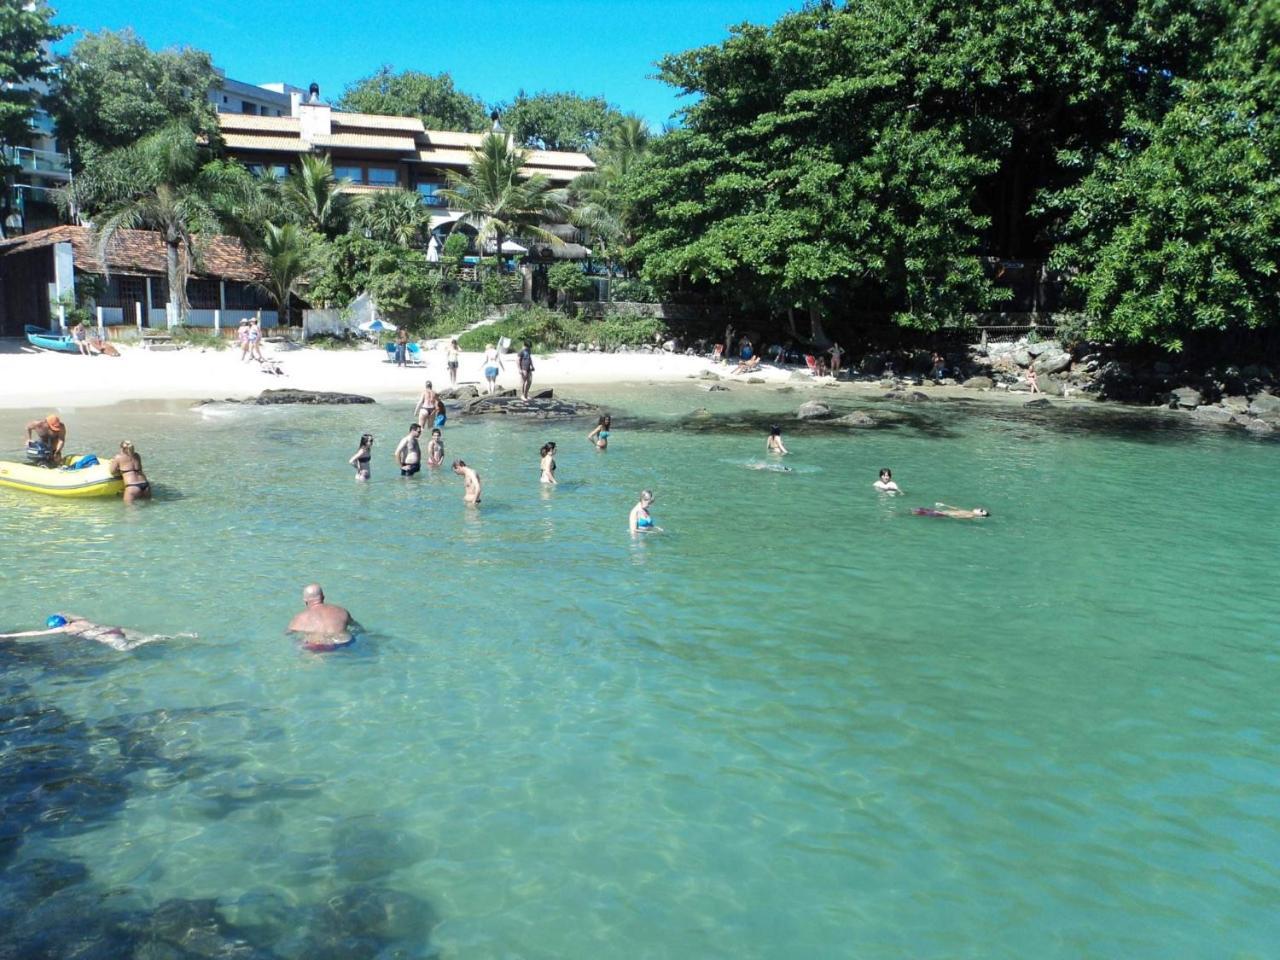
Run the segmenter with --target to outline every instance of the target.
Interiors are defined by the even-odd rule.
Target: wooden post
[[[151,279],[149,276],[145,278],[145,300],[146,312],[145,321],[148,328],[151,324],[151,312],[153,308],[153,300]]]
[[[103,307],[99,305],[96,307],[98,334],[99,332],[99,339],[105,339],[104,318],[104,314]]]
[[[142,334],[143,324],[143,315],[142,317],[143,306],[141,301],[135,301],[135,307],[136,323],[139,336],[140,338]]]

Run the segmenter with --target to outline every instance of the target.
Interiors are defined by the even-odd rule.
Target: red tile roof
[[[163,276],[167,275],[166,250],[157,232],[138,230],[121,230],[115,235],[106,251],[106,262],[111,272],[129,275],[154,275]],[[235,237],[216,236],[201,238],[201,262],[191,270],[193,276],[246,282],[259,281],[266,277],[258,262]],[[96,239],[89,228],[77,226],[57,226],[9,240],[0,241],[0,256],[48,247],[61,242],[71,242],[73,249],[75,268],[88,273],[103,274],[103,262],[98,257]]]

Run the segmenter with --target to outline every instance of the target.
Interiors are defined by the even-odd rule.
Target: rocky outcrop
[[[1199,390],[1191,387],[1182,387],[1172,391],[1170,395],[1170,405],[1181,409],[1194,410],[1203,403],[1203,398]]]
[[[543,420],[580,418],[595,415],[600,409],[595,405],[575,400],[532,397],[525,401],[516,396],[507,395],[499,395],[480,397],[467,402],[462,408],[462,414],[470,416],[501,415]]]
[[[1280,396],[1262,393],[1253,397],[1247,408],[1247,412],[1254,417],[1265,420],[1273,418],[1280,418]]]
[[[826,419],[832,416],[831,408],[827,405],[815,400],[810,400],[801,405],[796,414],[797,418],[803,420]]]
[[[985,376],[975,376],[967,379],[960,386],[969,389],[989,390],[994,388],[995,384],[992,378]]]
[[[454,388],[437,392],[442,400],[469,400],[477,398],[481,395],[477,386],[469,384],[465,384]]]
[[[360,395],[334,392],[287,389],[264,390],[253,402],[259,405],[283,405],[287,404],[326,405],[370,404],[376,403],[372,398]]]
[[[876,421],[873,417],[866,413],[861,411],[856,411],[834,419],[829,422],[835,425],[854,427],[871,427],[876,425]]]

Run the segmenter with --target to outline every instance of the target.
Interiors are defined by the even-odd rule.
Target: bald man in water
[[[302,596],[305,608],[293,618],[285,631],[303,634],[304,647],[313,650],[332,650],[351,643],[359,626],[346,609],[337,605],[326,603],[323,591],[319,584],[311,583],[304,588]]]

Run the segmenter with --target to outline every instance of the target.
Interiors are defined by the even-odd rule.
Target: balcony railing
[[[5,150],[5,157],[8,162],[15,165],[22,172],[45,174],[60,178],[68,178],[70,173],[70,165],[69,156],[65,154],[24,147],[16,147]]]

